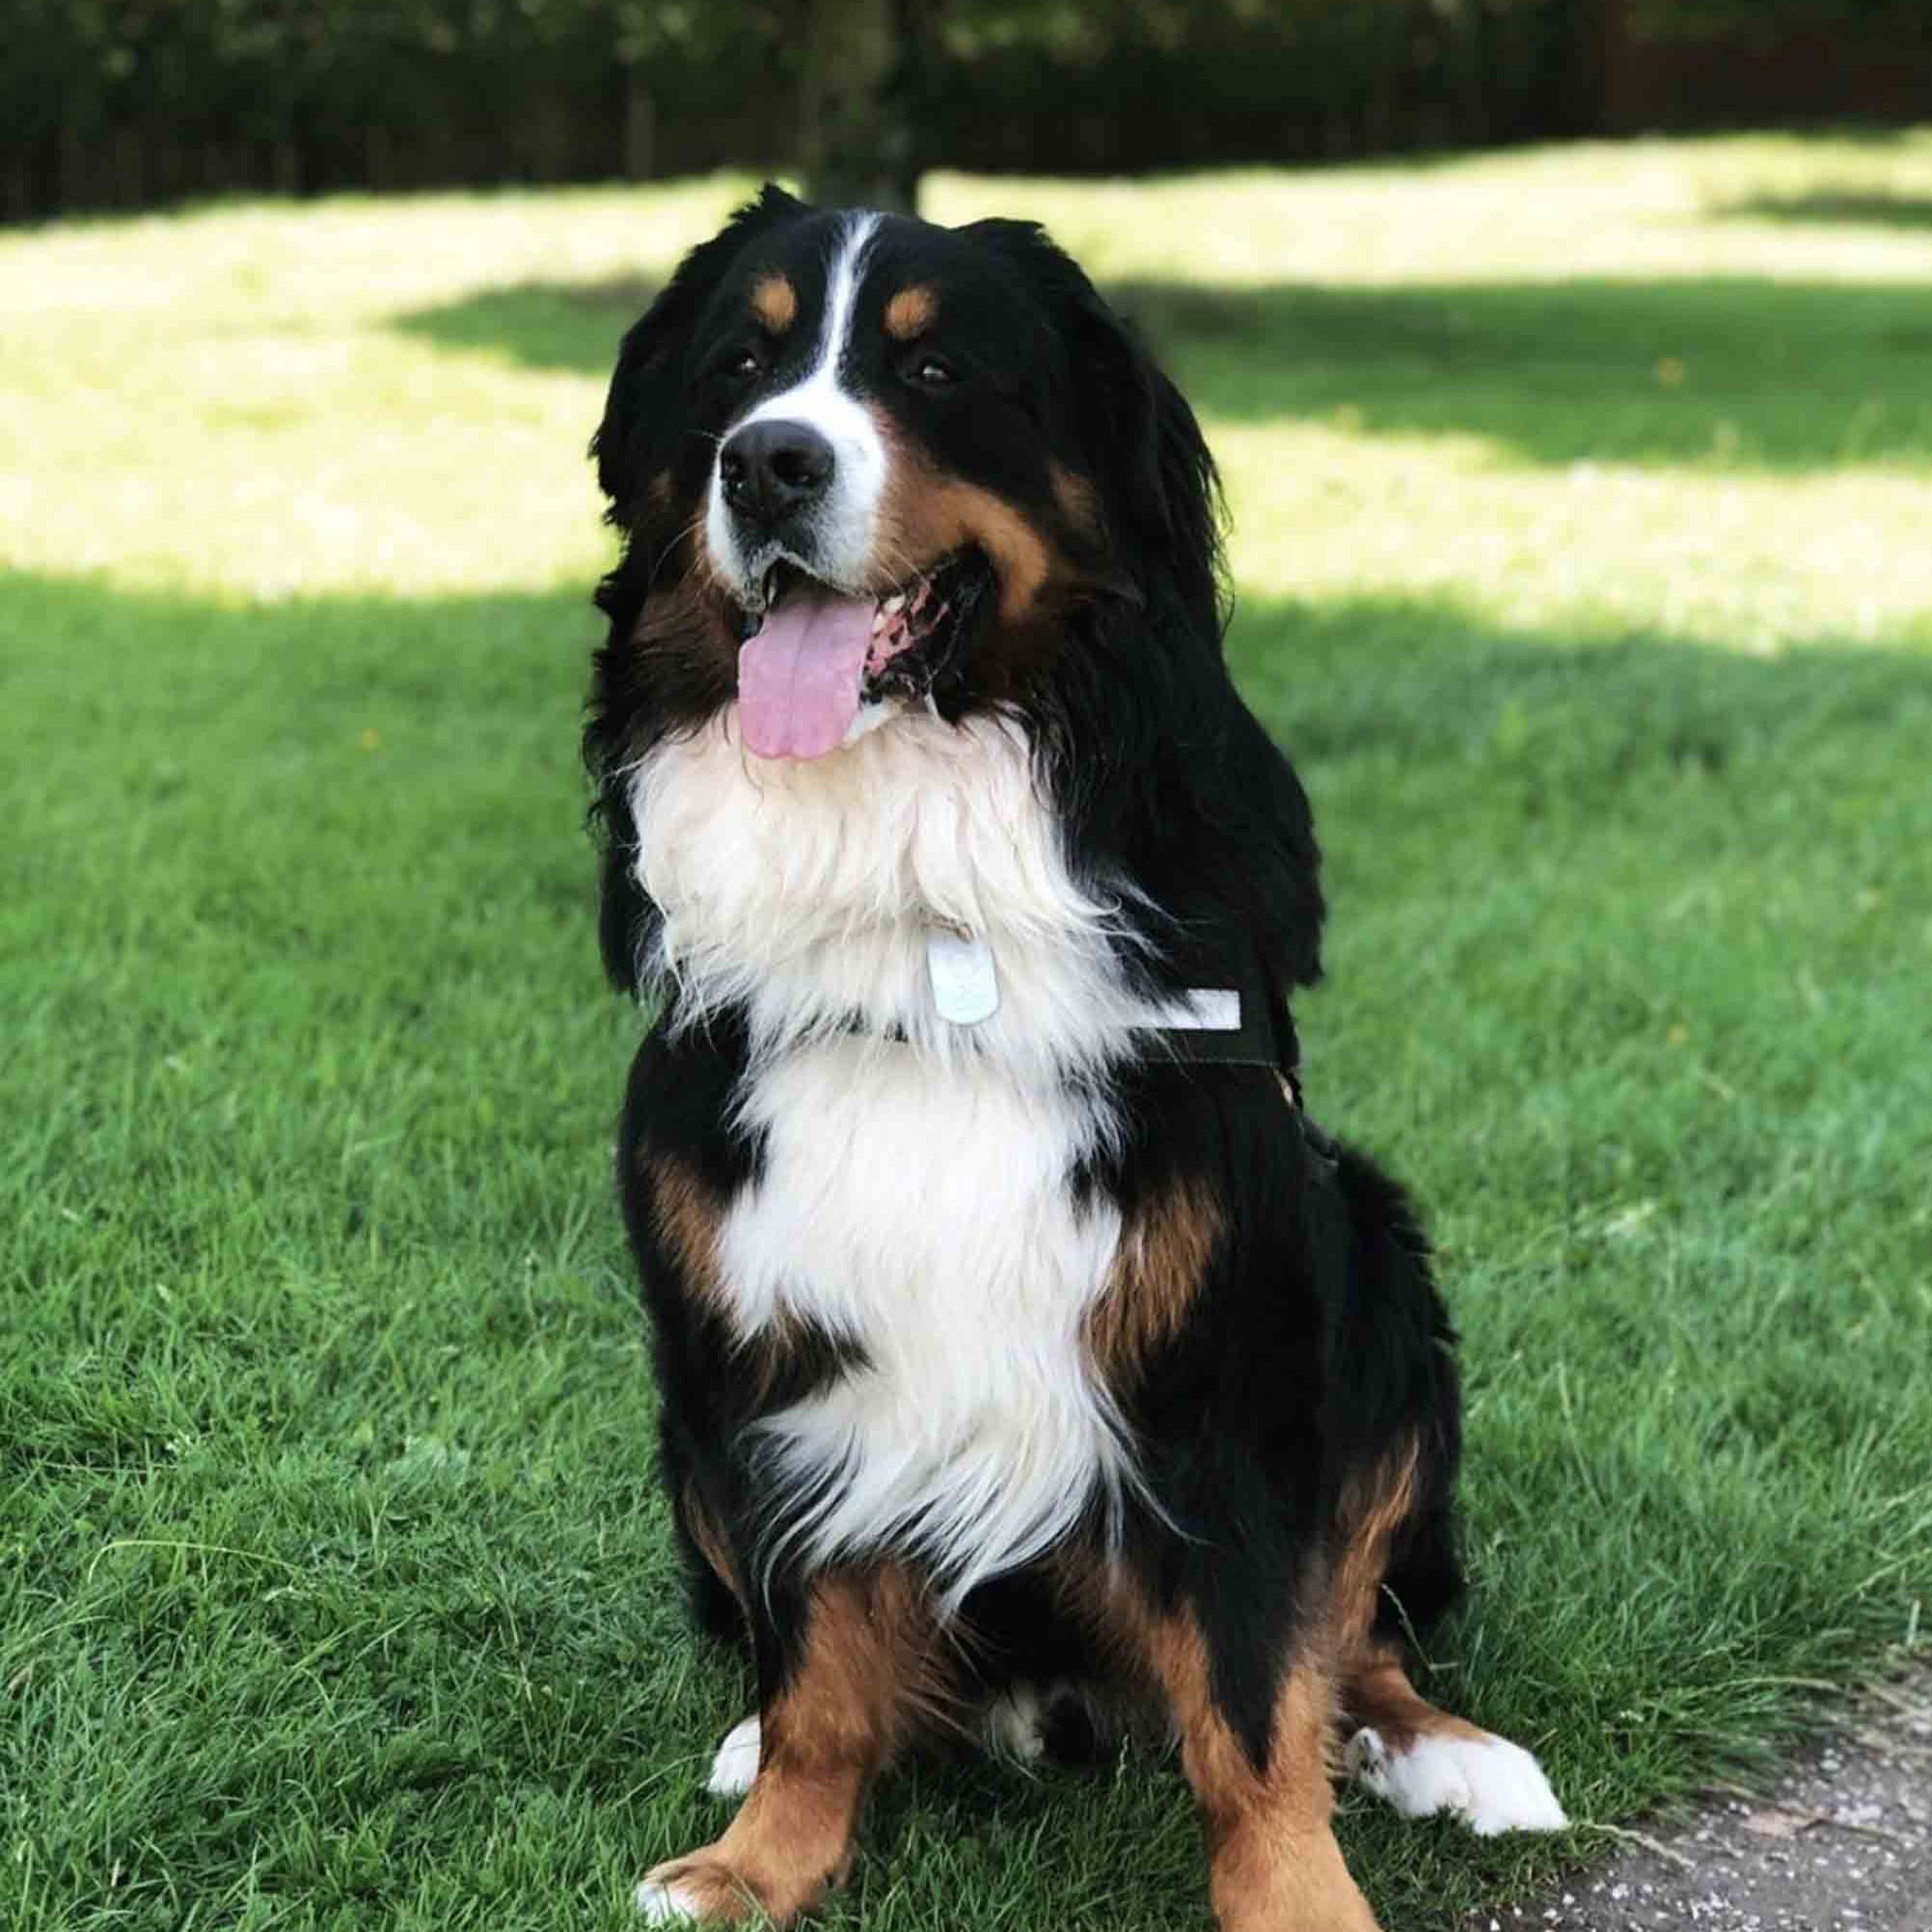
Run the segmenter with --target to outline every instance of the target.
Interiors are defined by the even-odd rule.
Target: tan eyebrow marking
[[[1095,492],[1091,484],[1083,477],[1069,470],[1057,461],[1048,461],[1049,479],[1055,498],[1071,523],[1090,534],[1099,528]]]
[[[929,328],[937,315],[939,304],[937,291],[931,285],[914,285],[900,288],[886,303],[884,318],[885,332],[896,340],[909,341]]]
[[[795,286],[787,277],[780,273],[773,272],[762,277],[753,286],[750,293],[750,305],[764,326],[774,334],[782,334],[791,326],[798,313],[798,298]]]

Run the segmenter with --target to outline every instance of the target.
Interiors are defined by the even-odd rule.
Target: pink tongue
[[[875,604],[812,586],[800,586],[768,614],[761,629],[740,647],[738,675],[741,727],[746,748],[761,757],[815,758],[838,747],[857,711],[861,680],[870,645]]]

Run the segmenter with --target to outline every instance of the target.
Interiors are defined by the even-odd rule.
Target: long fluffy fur
[[[1003,1714],[1104,1704],[1198,1656],[1209,1687],[1190,1721],[1265,1777],[1287,1719],[1371,1685],[1360,1763],[1404,1805],[1435,1790],[1411,1752],[1455,1725],[1409,1693],[1391,1660],[1460,1590],[1452,1502],[1461,1430],[1453,1335],[1414,1211],[1374,1164],[1319,1134],[1283,1097],[1297,1055],[1287,993],[1320,975],[1322,905],[1306,795],[1228,676],[1215,471],[1190,409],[1073,262],[1029,224],[851,223],[769,190],[688,259],[624,342],[594,448],[624,554],[598,592],[611,633],[597,659],[585,747],[604,852],[603,954],[613,979],[663,1003],[633,1069],[619,1142],[619,1186],[654,1331],[665,1468],[704,1623],[749,1639],[768,1709],[809,1669],[813,1595],[827,1576],[912,1573],[944,1635],[949,1698]],[[828,756],[795,765],[748,755],[734,707],[738,616],[717,548],[730,534],[713,471],[721,439],[760,403],[725,396],[717,344],[752,326],[748,290],[784,276],[803,335],[753,339],[779,397],[836,384],[838,422],[863,412],[884,450],[919,453],[881,488],[951,487],[988,518],[987,549],[1047,559],[1030,603],[1004,594],[926,699]],[[1149,1048],[1146,1002],[1227,984],[1265,986],[1274,1066],[1193,1066]],[[894,287],[915,288],[978,383],[969,411],[911,393],[871,315]],[[998,1010],[970,1030],[941,1020],[928,986],[927,940],[952,928],[971,933],[996,965]],[[1504,1795],[1485,1821],[1561,1818]],[[819,329],[829,299],[847,335]]]

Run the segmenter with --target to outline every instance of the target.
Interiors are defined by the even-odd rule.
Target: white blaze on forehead
[[[871,415],[840,382],[867,253],[880,220],[870,212],[849,216],[836,234],[828,273],[826,302],[811,367],[802,381],[758,404],[732,427],[772,420],[802,422],[818,430],[831,446],[835,466],[829,491],[813,516],[808,562],[813,574],[837,587],[856,592],[862,588],[871,563],[877,507],[885,483],[888,456]],[[741,544],[715,462],[708,499],[706,531],[711,552],[739,594],[748,598],[757,588],[751,576],[758,563]]]

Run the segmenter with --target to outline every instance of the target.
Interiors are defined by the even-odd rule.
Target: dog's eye
[[[754,351],[748,349],[725,358],[720,367],[720,373],[727,380],[741,385],[753,381],[764,372],[763,361]]]
[[[959,371],[943,358],[928,353],[920,353],[909,360],[904,371],[908,379],[920,387],[937,390],[951,386],[959,380]]]

